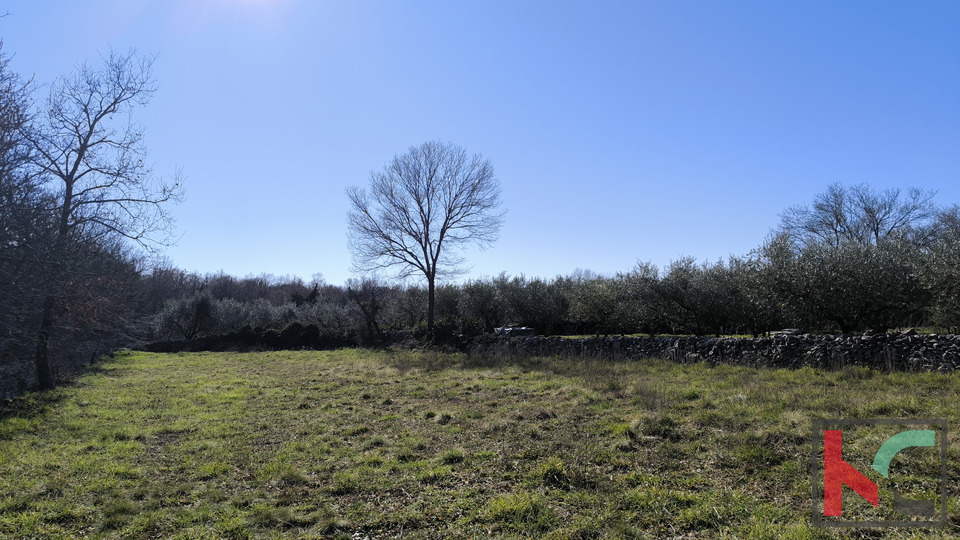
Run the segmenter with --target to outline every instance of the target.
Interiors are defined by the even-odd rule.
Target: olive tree
[[[661,279],[652,284],[652,294],[650,298],[655,310],[676,329],[700,335],[711,333],[718,335],[738,323],[735,317],[739,305],[743,303],[742,294],[734,274],[721,260],[713,264],[705,262],[698,265],[693,257],[684,257],[670,263]]]
[[[463,285],[464,307],[467,316],[476,321],[482,327],[484,332],[493,333],[495,328],[505,325],[507,309],[502,293],[498,289],[496,281],[471,280]],[[505,280],[503,274],[500,279]]]
[[[214,301],[208,293],[196,293],[191,296],[169,300],[156,318],[157,334],[162,337],[171,337],[189,340],[211,333],[218,323]]]
[[[658,292],[659,284],[661,279],[659,267],[651,262],[647,261],[638,261],[634,268],[620,277],[626,290],[625,299],[627,309],[632,312],[630,316],[638,330],[641,330],[653,336],[669,325],[664,315]]]
[[[506,308],[506,324],[533,327],[540,335],[550,335],[565,332],[567,326],[570,304],[571,280],[558,276],[551,282],[538,277],[528,278],[523,275],[508,278],[505,273],[492,280]]]
[[[457,251],[471,244],[484,248],[490,246],[497,238],[504,214],[497,211],[500,201],[500,186],[490,162],[479,155],[468,156],[463,148],[444,142],[427,142],[410,148],[405,154],[396,156],[381,171],[371,173],[369,191],[355,186],[347,190],[351,208],[348,214],[348,238],[356,272],[366,272],[392,268],[400,279],[421,274],[427,284],[427,332],[432,336],[434,326],[436,278],[461,273],[464,259]]]
[[[602,334],[608,336],[617,320],[616,316],[619,310],[619,287],[616,281],[602,277],[596,277],[592,279],[575,282],[571,296],[570,315],[575,322],[583,325],[588,329],[592,329],[598,337]]]
[[[769,266],[759,250],[755,250],[746,257],[731,257],[729,261],[729,269],[737,284],[738,293],[736,302],[730,307],[737,324],[747,329],[755,338],[777,328],[782,328],[786,320],[781,302],[775,294],[771,281],[773,277]]]
[[[768,264],[768,282],[774,293],[802,326],[833,326],[845,333],[866,328],[882,329],[896,326],[926,307],[930,300],[929,291],[921,282],[922,253],[916,245],[902,240],[884,240],[875,245],[846,242],[836,246],[825,243],[813,243],[797,250],[785,236],[770,239],[762,249]]]
[[[950,234],[947,234],[932,246],[927,255],[923,280],[932,295],[931,315],[933,324],[955,333],[960,327],[960,229]]]

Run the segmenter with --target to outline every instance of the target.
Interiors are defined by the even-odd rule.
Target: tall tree
[[[427,282],[428,296],[427,322],[428,334],[432,336],[434,325],[436,278],[461,273],[464,260],[456,251],[472,243],[484,249],[497,239],[504,213],[495,211],[500,204],[500,186],[490,162],[479,155],[468,156],[463,148],[444,142],[427,142],[395,157],[382,172],[372,172],[369,191],[353,186],[346,191],[352,207],[348,215],[348,236],[356,270],[363,272],[395,267],[397,276],[403,278],[420,273]]]
[[[116,254],[117,239],[127,239],[146,249],[165,244],[171,239],[172,218],[164,203],[179,201],[182,195],[179,173],[166,182],[156,178],[146,161],[147,151],[143,143],[143,128],[132,120],[134,109],[147,104],[157,87],[151,72],[154,56],[141,56],[134,50],[125,55],[111,51],[99,69],[83,63],[73,75],[62,77],[52,84],[49,96],[40,112],[37,124],[22,131],[34,151],[32,163],[36,177],[47,183],[49,191],[55,195],[56,226],[55,267],[47,269],[64,283],[76,268],[72,244],[100,243]],[[36,365],[41,389],[54,387],[47,349],[58,300],[52,291],[44,301],[36,352]]]

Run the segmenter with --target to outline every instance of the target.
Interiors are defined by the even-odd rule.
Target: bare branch
[[[179,170],[169,181],[155,180],[152,169],[144,162],[148,152],[143,144],[143,129],[131,120],[134,108],[146,105],[157,87],[151,71],[155,55],[141,56],[135,49],[124,55],[111,50],[98,69],[83,63],[72,76],[62,77],[54,83],[42,113],[43,125],[25,134],[37,151],[34,163],[39,175],[58,188],[61,237],[91,222],[149,249],[171,244],[173,219],[163,205],[182,200],[183,190]]]
[[[356,271],[363,272],[395,267],[398,277],[407,277],[416,273],[422,274],[427,281],[430,298],[428,305],[428,329],[433,329],[433,295],[436,276],[453,275],[462,272],[463,257],[455,252],[471,244],[484,248],[496,241],[504,214],[495,212],[500,203],[500,187],[490,162],[478,155],[468,156],[463,148],[448,143],[429,142],[410,148],[406,154],[397,156],[380,171],[371,173],[370,192],[354,186],[346,190],[352,206],[348,216],[348,237]]]
[[[827,191],[816,196],[811,209],[805,205],[790,207],[780,214],[781,224],[775,234],[785,234],[800,247],[815,243],[823,243],[836,247],[846,243],[862,245],[874,245],[887,238],[903,238],[919,244],[926,244],[934,233],[932,220],[937,216],[936,207],[932,201],[937,192],[911,188],[904,199],[898,189],[889,189],[879,192],[864,184],[846,187],[836,183],[828,186]]]

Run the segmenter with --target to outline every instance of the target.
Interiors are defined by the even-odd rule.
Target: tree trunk
[[[55,299],[52,295],[45,298],[43,305],[40,328],[38,332],[35,359],[35,365],[37,373],[39,390],[51,390],[55,388],[55,384],[49,359],[48,343],[54,320],[54,313]],[[66,238],[69,231],[70,206],[72,202],[73,179],[65,180],[65,189],[63,205],[61,211],[60,221],[55,246],[55,253],[63,259],[65,250]]]
[[[432,341],[434,333],[434,326],[435,318],[434,320],[435,304],[435,276],[428,276],[428,301],[427,324],[427,339]]]
[[[838,318],[833,319],[838,325],[840,329],[841,333],[845,334],[850,333],[854,331],[854,325],[847,322],[846,320]]]
[[[48,342],[50,333],[53,323],[53,311],[55,299],[49,295],[44,301],[40,328],[38,333],[35,360],[35,364],[38,378],[39,390],[50,390],[56,387],[54,381],[48,355]]]

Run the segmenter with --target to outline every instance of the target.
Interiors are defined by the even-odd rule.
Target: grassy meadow
[[[199,353],[180,354],[118,353],[70,385],[47,394],[33,394],[0,407],[0,538],[334,538],[355,540],[389,538],[541,538],[564,539],[677,538],[955,538],[960,532],[958,496],[958,444],[948,448],[950,526],[940,529],[816,529],[811,527],[811,419],[816,418],[945,418],[960,426],[960,379],[957,374],[881,373],[853,367],[838,371],[760,369],[651,361],[619,363],[571,359],[487,359],[426,351],[342,350],[327,352]],[[866,473],[878,443],[890,435],[861,428],[843,456]],[[845,494],[844,515],[890,517],[890,486],[881,482],[881,510],[875,510],[851,492]],[[913,470],[930,469],[929,451],[903,457]],[[923,483],[908,474],[891,478],[902,495]]]

